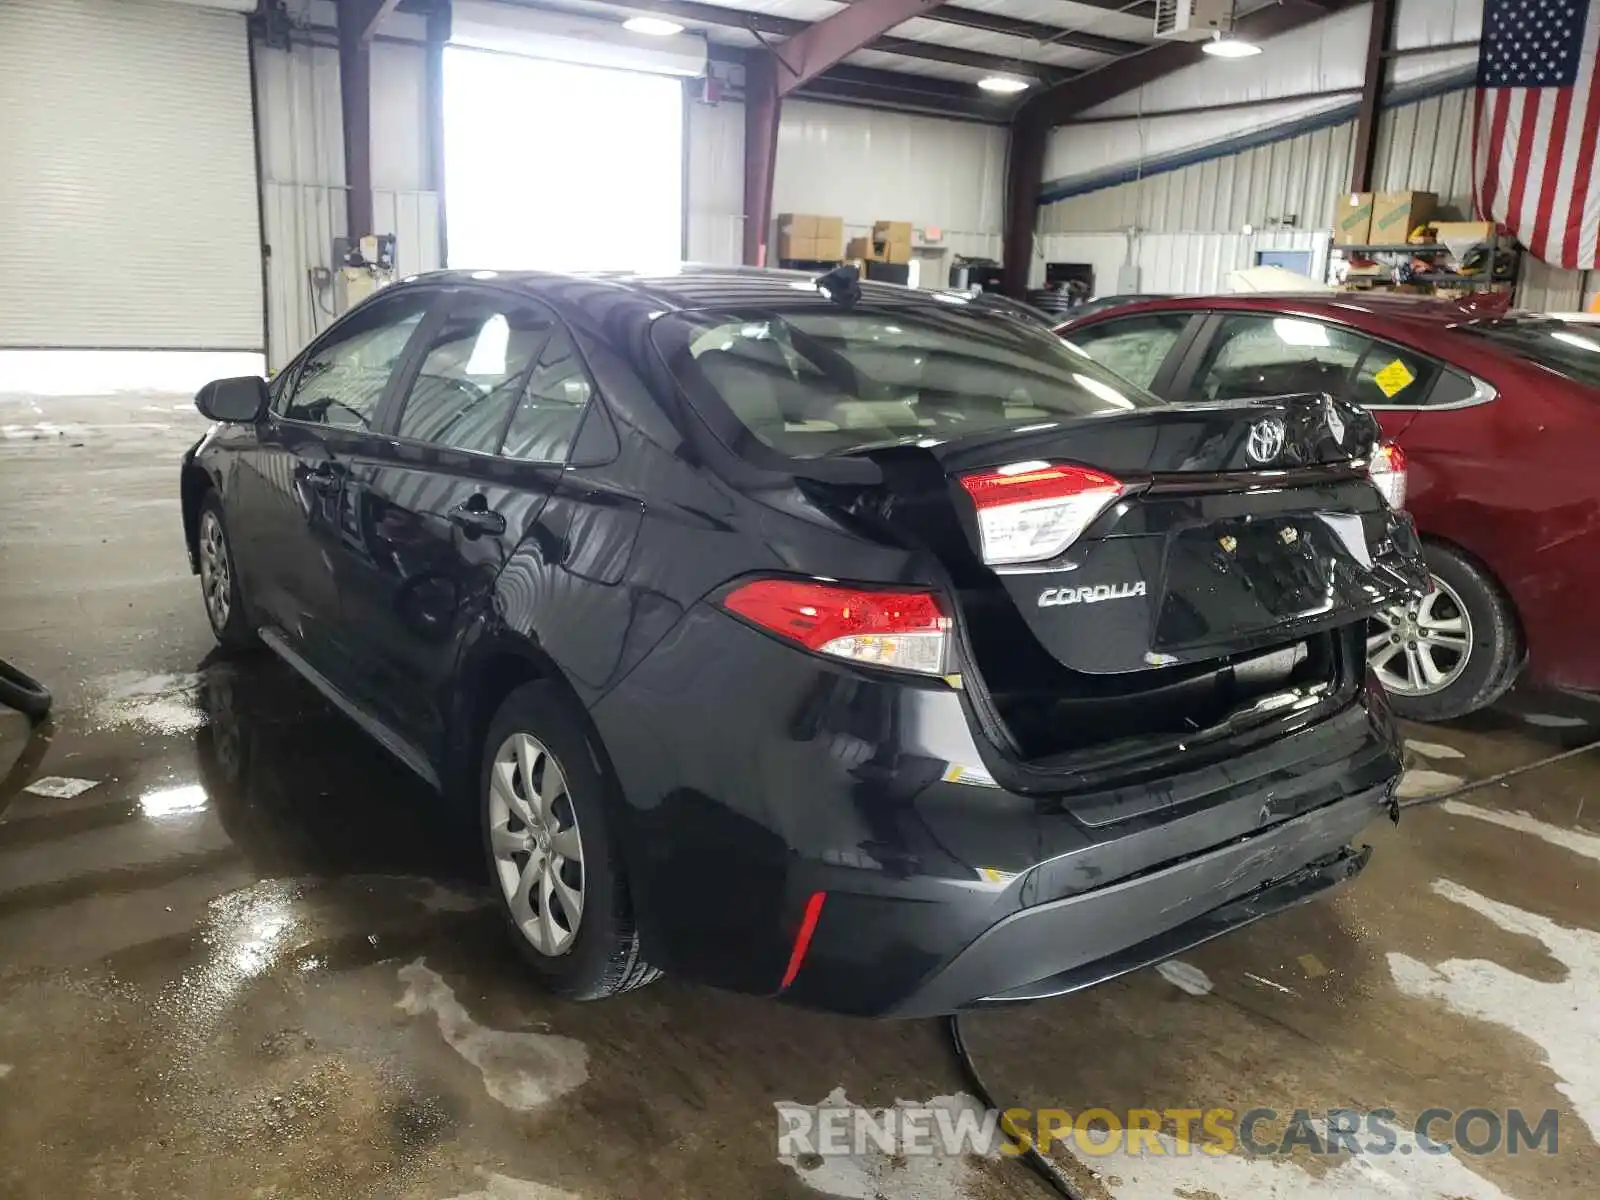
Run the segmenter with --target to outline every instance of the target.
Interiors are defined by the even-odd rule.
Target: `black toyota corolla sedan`
[[[489,871],[515,943],[557,992],[602,997],[668,973],[850,1014],[914,1016],[1061,994],[1155,961],[1307,898],[1362,869],[1370,850],[1352,843],[1391,803],[1400,761],[1393,721],[1365,666],[1365,622],[1426,578],[1410,521],[1387,502],[1372,417],[1323,395],[1166,407],[1037,327],[942,294],[777,272],[688,269],[664,277],[439,273],[387,288],[334,324],[273,380],[221,379],[196,398],[215,425],[182,461],[184,531],[212,626],[225,648],[264,643],[448,800],[475,807]]]

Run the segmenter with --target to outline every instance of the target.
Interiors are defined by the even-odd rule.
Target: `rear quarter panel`
[[[1481,561],[1511,596],[1526,638],[1532,674],[1543,683],[1600,689],[1600,639],[1593,638],[1594,607],[1600,586],[1600,399],[1545,371],[1515,363],[1497,370],[1491,379],[1501,394],[1493,403],[1465,409],[1416,413],[1400,439],[1409,459],[1409,506],[1423,535],[1453,543]]]

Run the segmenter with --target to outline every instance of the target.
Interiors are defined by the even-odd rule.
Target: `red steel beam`
[[[381,6],[381,0],[344,0],[337,11],[347,214],[347,236],[353,240],[374,232],[371,162],[371,42],[366,38],[369,24]]]
[[[768,239],[772,221],[772,197],[780,107],[776,63],[770,54],[752,55],[745,68],[744,210],[743,261],[747,266],[768,266]]]
[[[1363,87],[1356,123],[1350,189],[1352,193],[1370,190],[1376,154],[1376,134],[1386,66],[1385,54],[1392,40],[1396,5],[1394,0],[1373,0]]]
[[[812,25],[780,45],[773,52],[778,59],[777,92],[779,99],[803,85],[854,52],[863,48],[890,29],[937,6],[939,0],[857,0],[823,20]]]

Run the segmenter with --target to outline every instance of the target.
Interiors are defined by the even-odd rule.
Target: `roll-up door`
[[[3,0],[0,4],[0,348],[141,348],[259,350],[262,346],[262,292],[249,50],[243,0]]]

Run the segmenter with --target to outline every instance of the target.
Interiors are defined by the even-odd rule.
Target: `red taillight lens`
[[[1376,448],[1368,465],[1369,477],[1393,509],[1400,510],[1405,507],[1408,475],[1406,455],[1398,444],[1384,442]]]
[[[962,476],[960,481],[977,509],[984,562],[995,565],[1031,562],[1051,558],[1063,552],[1111,504],[1127,491],[1126,484],[1101,470],[1077,465],[1027,462]]]
[[[938,676],[947,673],[947,645],[950,621],[936,595],[922,591],[872,590],[802,580],[762,579],[739,586],[722,601],[724,607],[758,626],[819,653],[866,664],[890,667]]]

